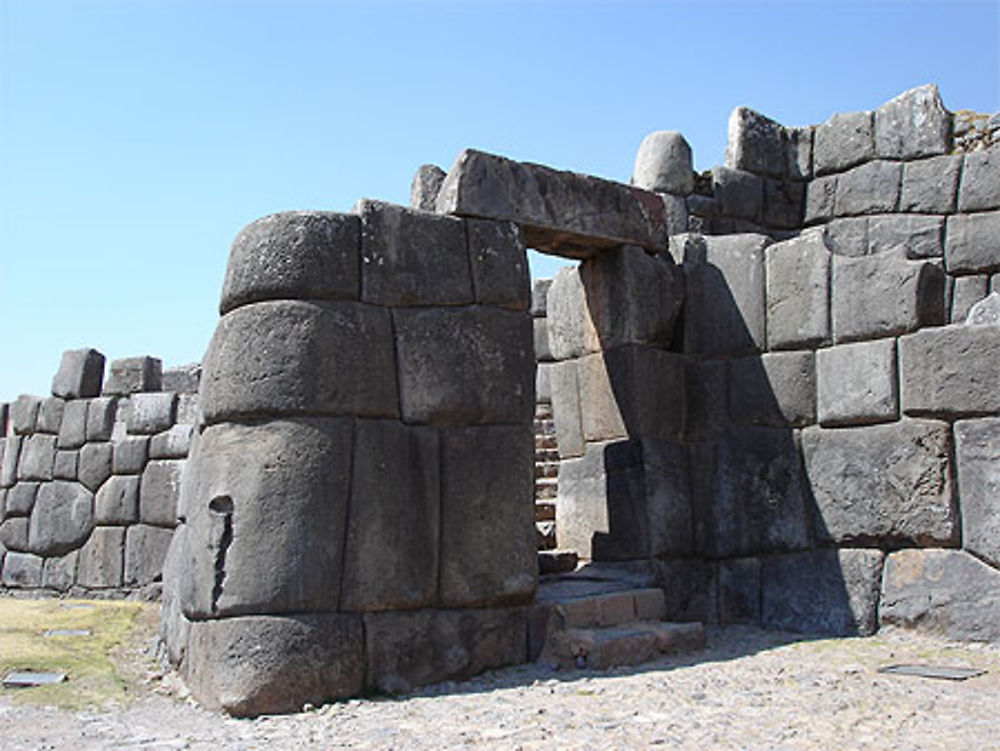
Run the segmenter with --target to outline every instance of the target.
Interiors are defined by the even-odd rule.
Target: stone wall
[[[93,349],[66,351],[48,398],[22,395],[13,404],[0,405],[2,471],[0,477],[0,580],[4,589],[96,596],[158,596],[164,559],[173,533],[180,481],[198,411],[198,365],[164,370],[160,360],[145,356],[112,361],[108,378],[104,379],[105,357]]]

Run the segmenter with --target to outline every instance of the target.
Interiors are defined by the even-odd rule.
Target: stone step
[[[536,501],[535,506],[535,522],[551,521],[555,521],[555,506],[554,502],[547,500]]]
[[[541,418],[543,419],[536,418],[534,421],[534,431],[536,435],[556,435],[554,420],[549,418]]]
[[[597,628],[571,628],[559,630],[549,635],[539,659],[542,663],[563,668],[597,669],[602,670],[620,666],[638,665],[667,655],[701,650],[705,647],[706,637],[703,623],[677,623],[636,621],[625,625]]]
[[[552,500],[556,498],[558,493],[558,484],[555,478],[538,478],[535,482],[535,497],[536,501],[543,500]]]
[[[549,464],[552,464],[558,467],[560,460],[557,450],[552,448],[542,448],[536,447],[535,454],[535,463],[542,462]]]
[[[558,460],[558,444],[556,436],[552,435],[535,435],[535,447],[537,451],[555,452],[556,457]]]
[[[558,475],[559,465],[546,462],[536,462],[534,466],[534,475],[536,479],[547,478],[556,478]]]

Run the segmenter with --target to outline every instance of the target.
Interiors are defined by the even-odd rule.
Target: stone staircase
[[[538,549],[544,551],[556,549],[555,520],[555,502],[557,494],[557,481],[559,461],[551,403],[537,403],[534,423],[535,437],[535,462],[534,466],[535,500],[535,521],[538,538]]]

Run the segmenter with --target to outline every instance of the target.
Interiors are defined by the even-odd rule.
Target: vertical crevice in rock
[[[233,538],[233,503],[231,498],[227,496],[220,496],[212,499],[209,504],[209,510],[212,521],[212,535],[215,554],[214,569],[214,584],[212,594],[212,611],[216,612],[218,608],[218,602],[222,594],[226,573],[226,557]]]

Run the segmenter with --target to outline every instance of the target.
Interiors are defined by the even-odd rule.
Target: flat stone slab
[[[909,664],[899,664],[880,667],[877,672],[884,674],[903,675],[947,680],[960,681],[986,674],[988,671],[979,668]]]
[[[88,629],[49,629],[42,634],[46,638],[69,637],[87,637],[91,636],[91,631]]]
[[[642,189],[592,176],[554,169],[473,150],[464,150],[445,178],[436,202],[436,210],[440,213],[514,221],[522,226],[526,246],[547,253],[576,258],[588,258],[606,249],[629,243],[657,252],[667,249],[668,221],[664,200],[656,194]]]
[[[5,677],[2,684],[4,688],[25,688],[58,683],[66,681],[67,677],[66,673],[44,672],[12,672]]]

